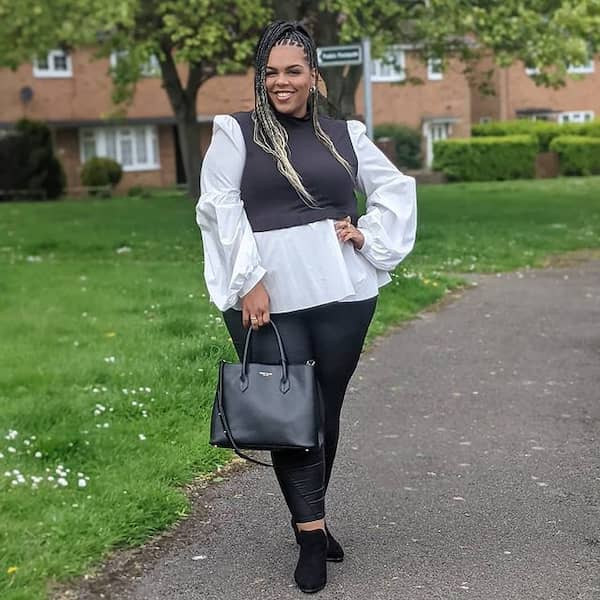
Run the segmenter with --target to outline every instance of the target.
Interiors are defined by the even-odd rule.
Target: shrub
[[[26,192],[30,189],[33,197],[35,192],[42,190],[47,198],[53,199],[59,197],[63,193],[66,183],[65,173],[59,160],[54,156],[50,131],[45,123],[26,120],[20,120],[16,125],[14,131],[0,139],[0,190],[16,190]]]
[[[421,136],[420,132],[407,126],[396,124],[382,124],[374,127],[374,138],[377,140],[383,138],[390,138],[393,140],[396,159],[396,164],[400,167],[405,167],[415,169],[422,167],[421,140]]]
[[[600,121],[589,122],[582,124],[571,123],[563,124],[545,121],[533,121],[523,119],[519,120],[485,123],[472,126],[472,136],[477,137],[523,135],[532,135],[537,138],[540,152],[545,152],[549,150],[552,140],[559,136],[574,135],[600,137]]]
[[[86,161],[82,168],[81,175],[82,184],[88,187],[106,186],[109,185],[113,187],[119,183],[122,177],[122,168],[120,164],[112,159],[104,157],[93,157]]]
[[[558,153],[559,157],[561,174],[566,175],[585,175],[600,174],[600,137],[570,136],[561,136],[554,139],[550,145],[550,149]]]
[[[534,137],[526,135],[516,135],[501,137],[487,137],[441,140],[434,143],[434,169],[443,171],[449,181],[476,181],[503,180],[525,178],[533,178],[535,171],[535,157],[537,153],[537,142]]]

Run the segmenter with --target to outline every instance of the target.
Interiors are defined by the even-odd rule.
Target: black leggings
[[[281,334],[289,364],[304,363],[308,360],[315,360],[317,377],[325,406],[325,442],[322,448],[309,451],[299,450],[280,450],[271,452],[275,473],[290,511],[295,521],[302,523],[325,518],[325,495],[328,485],[338,444],[340,414],[347,385],[357,365],[365,336],[376,306],[377,297],[356,302],[339,302],[294,312],[274,314],[272,318]],[[264,326],[252,334],[250,361],[276,365],[280,360],[273,330],[270,326]],[[247,330],[242,327],[241,311],[231,309],[222,314],[238,354],[241,358]]]

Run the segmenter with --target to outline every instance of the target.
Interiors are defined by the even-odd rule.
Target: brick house
[[[46,121],[51,126],[57,152],[64,166],[69,188],[80,187],[79,172],[84,161],[94,155],[112,156],[123,165],[124,174],[120,187],[126,189],[132,186],[165,186],[184,182],[185,177],[178,147],[175,121],[155,64],[146,65],[125,119],[113,121],[106,119],[113,109],[111,98],[112,85],[108,73],[117,56],[106,59],[94,59],[90,50],[80,49],[69,54],[56,50],[32,64],[22,65],[16,72],[0,68],[0,128],[10,128],[15,121],[24,117]],[[374,60],[373,76],[374,123],[400,122],[423,130],[426,139],[433,140],[453,135],[468,136],[471,116],[469,88],[459,70],[450,65],[445,73],[440,73],[439,64],[419,65],[403,47],[395,47],[389,50],[395,64]],[[253,105],[253,74],[243,75],[213,78],[203,85],[198,95],[198,109],[201,126],[201,146],[204,151],[210,139],[211,124],[213,115],[251,109]],[[423,86],[397,85],[404,80],[404,67],[424,81]],[[357,90],[357,112],[363,112],[363,88]]]
[[[564,123],[570,122],[581,123],[595,119],[600,113],[600,56],[596,55],[589,60],[587,64],[570,68],[569,72],[578,78],[569,80],[564,87],[557,89],[540,87],[535,84],[531,76],[536,70],[526,68],[522,63],[515,64],[508,68],[497,69],[493,76],[492,83],[496,93],[492,96],[484,96],[476,90],[472,90],[471,111],[471,120],[473,124],[493,120],[508,120],[522,118],[537,120],[549,120]],[[489,62],[480,66],[483,70],[491,66]]]
[[[94,59],[90,50],[81,49],[69,54],[56,50],[32,64],[22,65],[16,72],[0,68],[0,128],[10,128],[15,121],[24,117],[46,121],[51,126],[57,153],[66,171],[68,187],[80,187],[79,173],[83,162],[93,155],[112,156],[123,165],[124,174],[120,187],[123,191],[132,186],[166,186],[185,182],[185,177],[178,145],[174,118],[154,62],[145,65],[135,95],[124,119],[113,121],[106,119],[113,109],[109,68],[119,58],[115,54],[110,59]],[[535,87],[522,67],[516,66],[497,72],[495,83],[499,94],[485,98],[469,87],[459,64],[450,61],[442,71],[440,61],[431,61],[426,65],[416,60],[407,47],[391,47],[387,58],[373,62],[372,86],[374,123],[401,123],[420,129],[423,134],[426,165],[431,164],[433,140],[470,135],[471,123],[487,119],[504,119],[527,115],[541,118],[551,110],[561,120],[591,118],[600,112],[600,95],[591,93],[598,85],[600,76],[591,63],[580,82],[570,82],[566,89],[554,91]],[[203,85],[198,96],[198,110],[201,127],[201,146],[204,151],[210,139],[213,115],[251,109],[253,105],[253,74],[214,77]],[[406,72],[423,80],[421,85],[402,84]],[[361,85],[357,91],[357,113],[363,113],[363,91]]]

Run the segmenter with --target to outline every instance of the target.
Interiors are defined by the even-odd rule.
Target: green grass
[[[199,474],[209,472],[226,462],[231,453],[208,446],[208,424],[218,357],[234,358],[219,312],[209,304],[202,279],[201,248],[192,203],[173,193],[149,198],[120,198],[77,202],[0,204],[0,499],[0,596],[5,600],[45,598],[48,581],[64,581],[89,569],[113,548],[138,543],[185,515],[189,505],[181,487]],[[415,251],[395,273],[392,283],[384,288],[369,339],[442,297],[447,290],[461,283],[456,273],[506,270],[539,265],[547,254],[600,246],[600,178],[422,187],[419,191],[419,235]],[[58,485],[58,470],[66,473],[67,486]],[[30,476],[43,478],[35,487]]]

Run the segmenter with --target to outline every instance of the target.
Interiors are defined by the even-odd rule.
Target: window
[[[37,78],[67,78],[72,77],[72,64],[70,55],[62,50],[53,50],[46,55],[35,59],[33,65],[33,75]]]
[[[594,111],[569,111],[558,114],[558,123],[582,123],[594,120]]]
[[[391,47],[382,58],[372,61],[372,65],[371,82],[393,82],[405,80],[405,55],[403,50],[398,47]]]
[[[570,65],[568,68],[568,73],[575,74],[587,74],[594,73],[594,61],[591,57],[586,64],[580,65]],[[525,67],[526,74],[530,76],[539,74],[539,69],[531,67]]]
[[[492,120],[493,119],[489,116],[483,116],[479,118],[479,123],[482,124],[490,123]]]
[[[121,164],[124,171],[132,171],[155,170],[160,168],[160,164],[158,148],[158,137],[156,127],[152,126],[132,126],[130,127],[105,127],[84,129],[80,130],[80,158],[82,163],[94,156],[102,156],[112,158]]]
[[[145,62],[140,65],[140,74],[144,77],[157,77],[161,74],[159,61],[156,55],[152,54]],[[111,51],[110,60],[110,64],[113,69],[117,66],[119,60],[126,58],[128,55],[128,50]]]
[[[585,64],[579,65],[570,65],[568,68],[568,72],[574,74],[586,74],[594,72],[594,61],[591,57]]]
[[[429,58],[427,63],[428,73],[428,80],[439,80],[443,79],[443,60],[440,58]]]

